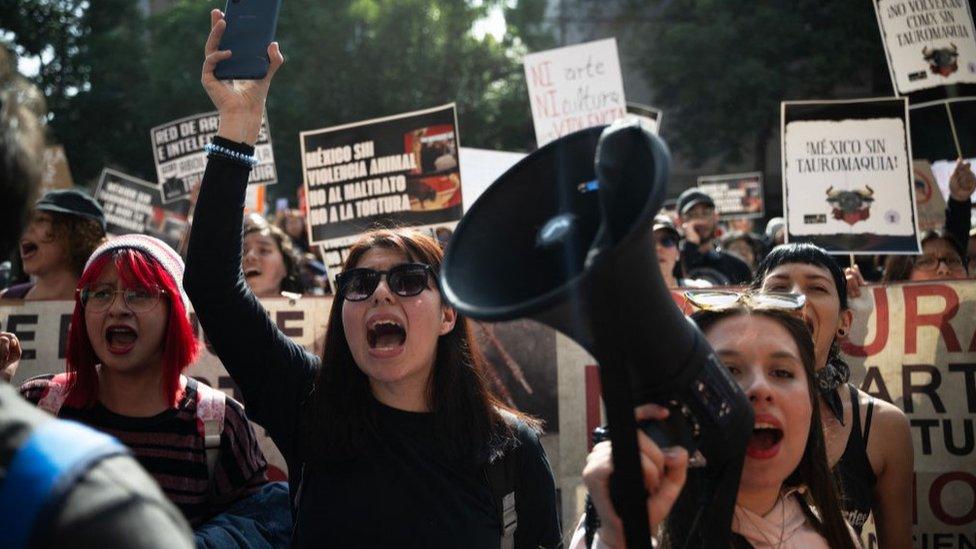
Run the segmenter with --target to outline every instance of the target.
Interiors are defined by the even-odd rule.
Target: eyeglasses
[[[805,295],[797,293],[775,292],[741,292],[717,290],[691,290],[684,293],[685,298],[694,306],[704,311],[718,311],[742,307],[758,310],[774,309],[788,311],[798,311],[804,307],[806,300]]]
[[[964,264],[961,258],[955,255],[949,256],[942,256],[922,255],[915,260],[915,266],[921,270],[930,271],[937,270],[939,263],[945,263],[948,269],[952,271],[959,271],[964,270]]]
[[[365,268],[357,268],[342,272],[336,278],[339,296],[349,301],[361,301],[370,297],[375,291],[383,275],[387,276],[387,284],[391,291],[402,297],[411,297],[419,294],[428,288],[428,276],[434,274],[432,267],[426,264],[418,263],[406,263],[394,267],[386,271],[381,271]]]
[[[122,293],[123,301],[127,308],[135,313],[143,313],[152,310],[159,302],[161,298],[166,296],[160,287],[146,288],[129,288],[117,289],[109,284],[102,284],[78,290],[83,307],[93,312],[103,312],[109,309],[115,301],[117,295]]]

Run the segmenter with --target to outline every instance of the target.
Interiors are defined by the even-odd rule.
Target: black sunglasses
[[[339,296],[349,301],[361,301],[370,297],[376,289],[383,275],[387,276],[387,284],[391,291],[400,296],[407,297],[418,295],[428,288],[428,276],[434,276],[434,271],[430,265],[419,263],[406,263],[394,267],[386,271],[379,271],[367,268],[357,268],[342,272],[336,278]]]

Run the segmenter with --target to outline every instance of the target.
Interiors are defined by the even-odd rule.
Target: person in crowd
[[[785,221],[783,217],[772,217],[767,223],[764,234],[764,240],[768,251],[785,242]]]
[[[815,372],[821,399],[821,415],[826,439],[828,463],[838,471],[842,487],[844,513],[848,521],[859,532],[873,511],[880,547],[911,548],[913,461],[913,448],[908,420],[902,411],[892,404],[870,396],[849,383],[851,369],[839,356],[839,344],[850,332],[853,314],[848,305],[848,283],[843,272],[831,256],[819,247],[804,243],[791,243],[775,247],[759,265],[752,287],[767,292],[796,292],[807,296],[802,316],[813,333],[816,355]]]
[[[253,293],[259,298],[280,297],[283,292],[301,295],[305,290],[300,270],[302,259],[289,236],[278,227],[269,223],[258,214],[249,214],[246,218],[244,226],[244,237],[242,267],[246,280]]]
[[[140,549],[161,548],[192,548],[193,544],[188,524],[151,478],[129,454],[118,453],[84,463],[73,463],[73,477],[59,484],[60,500],[46,500],[47,514],[43,523],[22,524],[31,530],[27,545],[34,547],[81,548],[122,546]],[[0,48],[0,198],[0,257],[7,257],[15,248],[40,182],[44,144],[43,116],[22,103],[22,98],[41,96],[37,89],[9,72],[14,65],[5,48]],[[22,399],[15,388],[0,380],[0,467],[4,472],[4,485],[10,486],[16,478],[16,470],[10,465],[40,436],[64,425]],[[15,334],[0,333],[0,371],[21,359],[22,351]],[[21,504],[26,503],[32,494],[21,491],[14,495]],[[13,525],[8,522],[3,530],[3,539],[7,540]],[[39,475],[31,478],[31,486],[39,486]],[[25,86],[33,89],[33,94],[22,93]],[[97,436],[92,430],[82,429],[88,435]],[[8,514],[4,520],[17,520]],[[0,488],[0,498],[7,496]],[[19,83],[9,84],[15,78]]]
[[[201,186],[189,247],[185,286],[213,348],[240,388],[252,417],[266,429],[288,462],[295,505],[294,546],[334,545],[338,547],[497,547],[503,539],[519,547],[558,546],[561,538],[553,476],[539,438],[537,422],[503,406],[486,388],[482,358],[466,321],[442,300],[436,281],[443,253],[433,238],[411,230],[371,231],[351,247],[330,313],[323,356],[314,356],[285,336],[268,317],[243,281],[240,261],[232,254],[215,254],[213,250],[241,250],[240,215],[255,143],[270,81],[284,60],[276,42],[269,46],[270,69],[265,79],[232,83],[215,79],[214,65],[233,53],[216,49],[226,24],[220,11],[214,9],[202,72],[203,86],[221,114]],[[498,490],[498,465],[515,478],[514,506],[507,489]],[[514,524],[501,519],[503,514],[518,518]]]
[[[294,247],[304,253],[310,252],[306,230],[306,219],[301,209],[284,209],[277,212],[277,226],[292,239]]]
[[[682,267],[679,261],[679,254],[678,247],[681,240],[680,235],[669,217],[665,215],[658,215],[654,217],[653,228],[653,236],[656,247],[656,254],[664,281],[668,288],[689,287],[710,287],[710,283],[706,281],[686,278],[682,276]]]
[[[680,194],[678,200],[678,213],[684,236],[680,249],[682,262],[686,273],[689,277],[704,279],[716,285],[745,284],[750,280],[752,275],[751,270],[742,260],[716,248],[719,236],[718,231],[718,215],[713,200],[706,194],[696,188],[690,188]]]
[[[815,353],[809,331],[800,319],[783,311],[737,307],[719,311],[697,312],[692,316],[721,360],[753,406],[756,424],[748,444],[735,504],[731,530],[732,547],[803,549],[813,548],[852,549],[858,546],[854,532],[842,517],[836,485],[827,463],[814,371]],[[672,536],[668,515],[685,482],[689,455],[682,447],[660,449],[642,430],[638,433],[644,482],[650,493],[647,503],[648,517],[652,528],[662,525],[667,546],[682,547],[681,540]],[[592,547],[624,547],[622,524],[609,499],[609,478],[612,472],[611,444],[608,440],[595,446],[587,459],[583,478],[601,522]],[[636,409],[638,421],[666,419],[668,409],[649,403]],[[576,549],[585,547],[583,528],[577,530],[569,547]]]
[[[756,236],[747,232],[734,231],[722,237],[720,241],[720,249],[736,257],[744,262],[749,267],[750,271],[754,270],[763,253],[763,242]]]
[[[963,244],[963,251],[972,227],[972,207],[971,198],[976,189],[976,174],[969,163],[960,158],[957,162],[949,181],[949,196],[946,202],[946,214],[945,233],[955,239],[957,243]]]
[[[886,259],[883,284],[905,281],[928,281],[962,279],[967,278],[967,265],[964,247],[952,235],[937,231],[928,231],[922,237],[922,255],[891,255]]]
[[[29,223],[20,240],[20,254],[24,272],[33,277],[32,281],[13,285],[0,293],[0,297],[7,299],[46,300],[69,300],[73,298],[76,283],[87,260],[95,248],[105,240],[106,219],[101,208],[89,195],[74,189],[49,191],[36,203]]]
[[[184,265],[178,254],[159,239],[143,235],[125,235],[106,242],[93,253],[79,281],[66,351],[67,373],[34,377],[20,387],[25,398],[61,418],[72,419],[113,435],[125,443],[194,527],[200,525],[235,502],[258,491],[267,483],[265,459],[241,404],[182,374],[197,354],[197,342],[187,313],[188,303],[181,285]],[[212,432],[209,424],[221,427]]]

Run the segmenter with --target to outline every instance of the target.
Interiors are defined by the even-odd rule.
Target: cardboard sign
[[[642,127],[648,131],[656,135],[659,133],[660,124],[663,117],[663,112],[659,109],[633,102],[627,102],[626,109],[628,115],[636,117],[639,121]]]
[[[522,153],[489,150],[466,147],[460,147],[460,157],[464,210],[466,211],[491,184],[526,155]]]
[[[874,5],[894,88],[899,95],[910,95],[912,103],[929,104],[976,93],[976,36],[968,0],[875,0]],[[952,84],[959,87],[952,93],[939,89]]]
[[[627,108],[615,38],[612,38],[525,55],[524,66],[530,99],[537,142],[539,147],[564,135],[590,127],[608,124],[627,115]]]
[[[338,274],[344,250],[368,230],[380,226],[410,226],[431,230],[441,227],[452,227],[462,215],[462,191],[458,155],[459,144],[455,104],[334,127],[302,132],[300,136],[304,185],[309,212],[307,217],[309,244],[322,244],[329,253],[326,262],[331,277]]]
[[[761,218],[765,216],[763,177],[761,172],[739,174],[704,176],[698,178],[698,188],[711,197],[721,220]]]
[[[199,184],[206,167],[207,154],[204,148],[217,133],[219,122],[218,112],[209,112],[186,117],[152,128],[150,132],[158,180],[163,188],[165,201],[187,198]],[[272,146],[266,114],[262,121],[254,153],[259,162],[250,173],[249,184],[271,185],[277,183],[277,177]]]
[[[919,218],[919,227],[920,231],[943,230],[945,226],[945,217],[946,203],[930,164],[927,160],[914,160],[913,165],[913,177],[917,209]]]
[[[787,240],[812,242],[832,253],[878,254],[920,253],[918,235],[906,99],[885,98],[847,101],[818,101],[784,102],[782,106],[782,143],[784,211],[787,227]]]
[[[147,234],[158,238],[178,250],[181,241],[188,227],[187,216],[189,201],[185,199],[164,202],[162,198],[162,190],[155,184],[106,168],[102,173],[93,197],[103,208],[107,223],[107,233],[111,235],[136,234]]]

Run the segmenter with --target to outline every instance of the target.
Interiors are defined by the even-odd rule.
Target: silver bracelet
[[[249,155],[218,145],[211,143],[205,144],[205,151],[210,155],[214,154],[227,157],[230,159],[246,164],[248,167],[252,168],[258,164],[258,160],[254,155]]]

